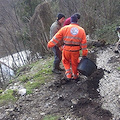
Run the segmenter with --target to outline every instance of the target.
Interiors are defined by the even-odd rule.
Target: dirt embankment
[[[96,55],[96,63],[98,67],[97,71],[89,77],[88,78],[82,75],[80,75],[80,81],[76,82],[72,81],[66,84],[62,84],[60,80],[64,73],[64,71],[62,75],[54,75],[54,80],[44,85],[39,89],[36,89],[33,94],[24,96],[19,99],[14,105],[5,106],[0,108],[0,119],[3,120],[43,120],[44,116],[47,115],[56,115],[60,116],[58,120],[119,120],[120,118],[120,112],[119,114],[120,106],[120,101],[118,100],[120,91],[119,92],[120,84],[119,77],[120,79],[120,71],[117,70],[117,67],[120,67],[118,63],[119,63],[120,58],[119,54],[115,54],[112,50],[112,46],[108,46],[106,47],[100,47],[94,50],[94,52]],[[113,58],[115,58],[114,61],[113,60],[112,62]],[[111,103],[115,103],[116,104],[111,104]]]

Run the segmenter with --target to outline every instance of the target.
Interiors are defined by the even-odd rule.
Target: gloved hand
[[[50,49],[50,48],[47,44],[47,48]]]

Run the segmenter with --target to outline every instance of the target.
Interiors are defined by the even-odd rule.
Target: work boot
[[[63,69],[59,67],[58,66],[58,70],[61,71],[65,71],[65,69]]]
[[[61,74],[61,72],[57,69],[53,69],[52,72],[57,74]]]
[[[52,72],[57,74],[61,74],[60,70],[58,68],[58,63],[54,63],[53,65],[53,69]]]
[[[78,77],[75,79],[73,79],[76,83],[81,79]]]
[[[60,68],[60,63],[58,63],[55,65],[56,69],[58,69],[60,71],[64,71],[64,69]]]
[[[62,85],[69,83],[71,80],[71,78],[69,78],[63,77],[61,80],[61,84],[64,84]]]

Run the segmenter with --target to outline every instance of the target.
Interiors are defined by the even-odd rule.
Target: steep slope
[[[105,46],[103,47],[99,47],[92,50],[93,53],[96,54],[96,63],[98,67],[97,71],[89,77],[88,78],[82,75],[80,75],[80,81],[76,82],[72,81],[71,82],[66,84],[62,84],[60,79],[64,76],[64,71],[62,75],[58,75],[52,74],[54,77],[51,82],[45,83],[47,84],[42,85],[40,89],[35,89],[33,93],[33,94],[22,96],[14,105],[12,104],[7,105],[9,106],[4,106],[0,108],[0,119],[3,120],[34,120],[45,120],[44,118],[49,115],[53,116],[57,116],[59,117],[53,120],[119,120],[120,118],[120,112],[119,114],[120,104],[120,71],[116,68],[120,67],[120,58],[119,54],[115,54],[112,50],[114,46]]]

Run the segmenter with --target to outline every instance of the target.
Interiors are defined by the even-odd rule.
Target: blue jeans
[[[55,46],[52,48],[54,55],[54,65],[52,65],[56,68],[58,68],[62,58],[62,53],[57,46]]]

